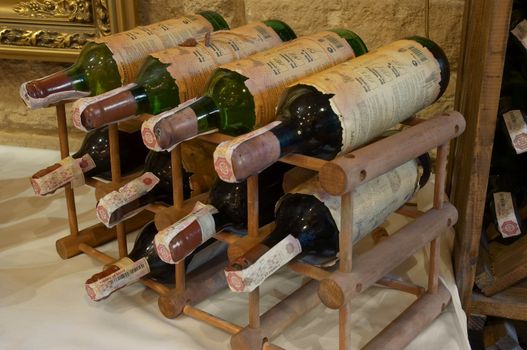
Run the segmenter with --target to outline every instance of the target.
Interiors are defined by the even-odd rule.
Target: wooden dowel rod
[[[425,288],[406,281],[401,281],[397,279],[392,278],[389,276],[385,276],[376,282],[376,283],[383,286],[400,291],[418,296],[420,296],[426,292]]]
[[[79,250],[101,262],[104,264],[111,264],[117,260],[112,257],[107,255],[94,248],[93,248],[86,244],[82,243],[79,246]],[[164,295],[168,293],[169,289],[164,285],[148,279],[141,279],[137,281],[148,287],[160,295]]]
[[[288,267],[295,272],[319,281],[329,277],[331,273],[327,271],[312,265],[304,263],[298,262],[293,262],[288,264]]]
[[[464,131],[466,123],[462,115],[457,112],[453,111],[443,113],[391,136],[380,140],[326,163],[320,170],[319,177],[321,185],[328,193],[335,195],[341,195],[352,190],[358,186],[406,162],[419,156],[429,150],[439,146],[459,135]]]
[[[341,196],[341,231],[339,237],[339,271],[343,273],[348,273],[352,270],[353,242],[352,244],[353,230],[353,218],[352,214],[353,210],[353,200],[351,192],[348,192]],[[349,325],[349,321],[351,313],[351,302],[349,301],[339,308],[339,350],[346,350],[351,348],[351,328]]]
[[[173,202],[175,208],[180,209],[183,205],[183,184],[182,163],[181,148],[178,144],[171,152],[171,162],[172,174],[173,196]]]
[[[189,305],[185,305],[183,309],[183,313],[188,316],[222,330],[232,335],[233,335],[239,332],[244,328],[235,324],[222,319],[211,314],[201,310],[193,307]]]
[[[276,345],[272,344],[268,342],[265,342],[262,347],[262,350],[285,350],[285,349]]]
[[[320,305],[320,299],[317,295],[318,282],[312,280],[307,283],[296,290],[282,301],[278,303],[262,315],[260,321],[260,329],[256,330],[250,327],[246,327],[231,338],[231,345],[232,349],[254,349],[254,343],[259,349],[262,345],[264,338],[272,339],[279,335],[290,325],[311,310]]]
[[[186,273],[185,270],[185,260],[178,262],[175,265],[175,274],[176,288],[176,292],[180,293],[184,292],[186,287],[185,284]]]
[[[423,215],[425,213],[421,211],[414,207],[406,205],[404,205],[404,206],[396,210],[395,213],[411,218],[417,218]]]
[[[320,159],[299,154],[290,154],[279,159],[279,161],[285,163],[300,167],[306,169],[318,171],[327,163],[327,161]]]
[[[78,248],[80,243],[84,243],[92,247],[96,247],[115,239],[117,235],[115,227],[111,229],[106,228],[102,223],[99,223],[82,230],[75,236],[69,235],[56,241],[56,248],[57,252],[62,259],[67,259],[82,253]],[[137,215],[124,222],[125,232],[129,233],[137,230],[153,219],[153,214],[149,212],[142,212]]]
[[[446,203],[442,209],[432,209],[422,216],[380,242],[372,249],[358,257],[351,272],[343,272],[339,271],[333,272],[330,278],[320,282],[319,295],[323,303],[330,308],[338,309],[353,297],[369,287],[422,248],[432,240],[437,237],[455,224],[457,220],[457,210],[450,203]]]
[[[164,209],[156,213],[155,217],[155,221],[156,227],[159,231],[162,230],[176,222],[191,212],[197,201],[204,203],[208,203],[208,193],[202,193],[185,200],[181,208],[179,209],[172,206]]]
[[[437,209],[441,209],[445,200],[445,188],[447,172],[447,159],[449,151],[449,142],[446,143],[438,147],[435,166],[435,178],[434,193],[433,206]],[[438,237],[430,243],[430,258],[428,273],[428,291],[434,294],[437,290],[439,282],[440,249],[440,241]]]
[[[116,225],[116,233],[118,245],[119,257],[122,258],[127,256],[128,254],[126,236],[126,232],[124,224],[122,222]]]
[[[111,172],[112,178],[112,182],[116,187],[121,181],[121,169],[120,160],[119,139],[118,124],[113,124],[108,127],[110,152]],[[128,252],[127,249],[126,234],[123,222],[116,225],[117,238],[119,251],[119,257],[126,257]]]
[[[58,132],[60,152],[62,160],[63,159],[69,156],[69,146],[67,126],[66,120],[65,103],[61,103],[56,106],[56,112]],[[67,183],[64,188],[66,201],[68,213],[68,220],[70,231],[70,235],[75,238],[78,234],[78,224],[75,200],[74,191],[71,187],[71,183]]]
[[[347,350],[352,349],[351,342],[352,337],[351,336],[351,327],[349,326],[349,322],[351,314],[351,301],[349,301],[339,308],[339,350]]]
[[[188,274],[186,278],[186,287],[182,294],[174,289],[169,291],[166,295],[162,296],[158,299],[158,305],[161,312],[166,318],[175,318],[181,314],[185,305],[194,305],[204,300],[219,291],[227,288],[227,282],[225,277],[224,268],[228,263],[226,255],[219,255],[207,263]]]
[[[441,283],[436,293],[426,293],[412,304],[364,347],[363,350],[384,350],[389,348],[391,350],[403,349],[425,328],[446,308],[450,301],[451,297],[445,286]]]
[[[249,293],[248,303],[249,321],[249,327],[255,329],[260,328],[260,292],[259,294],[260,288],[258,287]]]
[[[258,237],[259,219],[258,215],[259,209],[258,200],[259,202],[258,183],[258,175],[252,175],[247,180],[247,194],[248,228],[248,236],[253,237]]]

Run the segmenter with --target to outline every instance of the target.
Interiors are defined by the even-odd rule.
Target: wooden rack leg
[[[119,143],[118,124],[113,124],[109,126],[110,159],[111,163],[112,183],[116,186],[118,186],[121,180],[120,158]],[[126,257],[128,252],[127,249],[126,234],[123,222],[116,225],[117,238],[119,250],[119,257]]]
[[[352,229],[353,221],[352,213],[353,207],[352,193],[348,192],[341,197],[341,229],[339,246],[340,254],[339,271],[344,273],[352,271],[352,252],[353,246],[352,239],[353,227]],[[349,326],[349,320],[351,313],[351,301],[349,301],[339,308],[339,350],[346,350],[351,348],[351,329]]]
[[[319,297],[317,296],[318,282],[312,280],[299,288],[283,300],[274,306],[261,316],[261,323],[259,329],[255,329],[248,326],[231,338],[231,348],[239,350],[260,350],[265,342],[276,337],[290,325],[311,310],[318,306],[321,302]],[[269,343],[265,346],[273,348]]]
[[[183,205],[183,183],[182,164],[181,149],[178,144],[171,152],[172,187],[173,191],[173,204],[176,209],[181,209]],[[184,261],[176,263],[175,268],[176,293],[182,294],[185,290],[185,265]]]
[[[69,156],[69,147],[67,127],[66,119],[65,104],[61,103],[56,106],[56,114],[57,118],[58,132],[60,147],[61,159],[65,158]],[[68,219],[70,230],[70,235],[74,237],[78,234],[78,226],[76,208],[74,194],[71,184],[67,184],[64,188],[66,201],[68,212]]]
[[[433,205],[435,209],[439,209],[443,208],[446,177],[447,158],[449,150],[449,143],[445,143],[437,148],[437,153],[435,174],[436,174],[435,180]],[[430,245],[430,260],[428,278],[428,291],[434,294],[437,290],[439,281],[440,245],[440,237],[438,237],[432,241]]]

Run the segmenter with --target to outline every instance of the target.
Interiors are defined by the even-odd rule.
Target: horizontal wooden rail
[[[416,252],[455,224],[457,220],[457,211],[450,203],[446,203],[442,209],[431,209],[419,218],[405,226],[400,230],[379,242],[376,246],[356,259],[352,272],[333,272],[329,278],[320,282],[319,295],[323,303],[330,308],[337,309],[346,304],[350,299],[369,287],[402,263]]]
[[[185,305],[183,309],[183,313],[188,316],[208,324],[214,327],[224,331],[232,335],[236,334],[242,330],[242,327],[222,319],[218,317],[199,309],[193,307],[189,305]]]
[[[258,329],[247,327],[231,338],[231,348],[240,350],[251,349],[260,349],[266,340],[272,339],[277,336],[291,324],[308,312],[320,304],[320,300],[317,295],[318,281],[311,280],[288,296],[270,309],[260,317],[260,328]]]
[[[70,235],[64,237],[56,241],[56,249],[60,257],[64,259],[68,259],[81,253],[79,249],[79,244],[84,243],[92,247],[96,247],[113,240],[116,238],[116,228],[109,229],[101,223],[99,223],[82,230],[76,236]],[[144,211],[124,222],[124,229],[126,233],[130,233],[139,229],[155,217],[152,213]]]
[[[431,149],[439,146],[458,136],[464,131],[466,123],[462,115],[454,111],[443,113],[391,136],[356,150],[326,163],[320,170],[319,179],[324,190],[333,195],[341,195],[352,190],[361,184],[379,176],[400,165],[423,154]]]
[[[444,310],[449,303],[451,299],[450,293],[441,282],[436,293],[431,293],[427,292],[413,303],[401,314],[368,343],[361,349],[366,350],[384,350],[388,348],[391,350],[403,349]]]

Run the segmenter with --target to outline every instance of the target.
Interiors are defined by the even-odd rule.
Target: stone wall
[[[328,28],[339,27],[351,29],[361,36],[369,48],[373,49],[396,39],[411,35],[424,35],[424,1],[404,0],[333,0],[317,1],[295,0],[137,0],[139,8],[139,22],[143,25],[187,13],[207,9],[216,11],[223,15],[232,27],[251,21],[263,19],[280,19],[289,24],[298,35],[307,34]],[[41,62],[30,62],[11,60],[0,60],[0,143],[36,147],[57,148],[55,115],[53,107],[32,112],[28,110],[18,96],[18,88],[22,82],[49,74],[61,68],[61,64]],[[464,0],[430,0],[430,37],[438,43],[446,52],[451,64],[451,82],[444,97],[431,108],[435,111],[452,108],[460,43],[461,24]],[[76,149],[82,133],[72,130],[72,149]],[[430,110],[422,114],[430,115]]]

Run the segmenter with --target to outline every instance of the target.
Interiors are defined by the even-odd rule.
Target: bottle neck
[[[269,131],[275,136],[279,143],[280,151],[280,157],[293,153],[301,153],[305,147],[304,146],[307,140],[300,134],[297,131],[292,123],[288,122],[282,122],[282,123],[273,128]]]
[[[219,109],[211,98],[207,96],[203,96],[188,106],[179,110],[172,115],[161,120],[155,127],[154,133],[160,147],[167,149],[183,141],[194,137],[202,133],[219,128]]]

